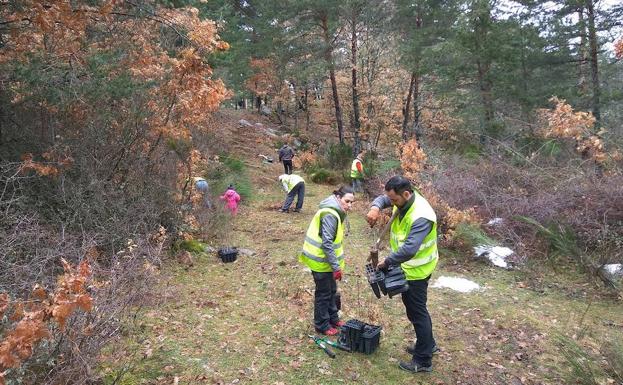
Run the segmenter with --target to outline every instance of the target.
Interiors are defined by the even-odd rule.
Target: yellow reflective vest
[[[401,264],[407,280],[419,280],[424,279],[430,275],[434,270],[438,261],[437,236],[437,225],[436,214],[426,199],[415,191],[415,200],[407,212],[402,219],[397,215],[391,225],[391,234],[390,243],[391,249],[394,253],[404,244],[409,234],[413,223],[420,218],[424,218],[434,223],[433,224],[431,231],[424,239],[418,251],[407,261]],[[394,205],[394,212],[399,209]]]
[[[322,239],[320,234],[321,228],[321,219],[326,215],[334,215],[338,221],[338,225],[336,235],[332,245],[340,267],[343,271],[345,264],[343,256],[344,253],[342,243],[344,232],[344,227],[339,215],[334,209],[328,208],[322,208],[316,212],[307,230],[302,252],[299,256],[299,261],[305,264],[314,272],[332,272],[333,270],[330,264],[327,262],[325,253],[322,248]]]
[[[357,163],[361,163],[361,160],[357,158],[355,159],[354,159],[351,165],[351,170],[350,177],[354,179],[361,179],[363,178],[363,174],[357,169]]]
[[[303,182],[304,182],[304,179],[300,176],[295,174],[291,174],[289,175],[285,175],[280,179],[283,186],[285,190],[289,193],[298,183]]]

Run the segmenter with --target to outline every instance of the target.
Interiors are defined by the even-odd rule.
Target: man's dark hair
[[[408,179],[401,176],[395,176],[390,178],[385,185],[385,191],[393,190],[396,194],[401,194],[405,191],[409,191],[413,194],[413,188],[410,181]]]

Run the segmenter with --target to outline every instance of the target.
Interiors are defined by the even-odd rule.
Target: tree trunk
[[[332,57],[332,47],[331,37],[329,36],[328,17],[326,13],[323,13],[320,18],[325,44],[324,57],[329,67],[330,78],[334,103],[339,143],[344,145],[344,135],[342,115],[335,73],[335,68]]]
[[[578,83],[579,93],[582,95],[586,95],[588,90],[587,89],[587,72],[586,65],[588,61],[587,39],[586,38],[588,34],[584,17],[583,9],[579,9],[577,12],[578,16],[578,25],[580,29],[579,33],[580,37],[580,43],[578,51],[579,56],[578,65]]]
[[[412,97],[414,84],[416,76],[416,72],[412,72],[407,96],[402,110],[403,114],[402,133],[402,139],[404,143],[409,139],[410,135],[408,126],[409,122],[410,112],[411,110],[410,105]]]
[[[309,93],[309,89],[307,85],[305,87],[305,95],[304,100],[305,100],[304,104],[306,108],[305,107],[306,119],[306,130],[309,130],[310,122],[310,114],[309,109],[310,111],[308,99]]]
[[[592,93],[592,112],[596,120],[595,128],[598,128],[600,124],[600,91],[598,67],[598,44],[596,32],[594,4],[592,0],[586,0],[585,4],[586,6],[588,22],[589,43],[591,67]]]
[[[482,63],[480,59],[477,62],[478,76],[478,80],[481,96],[481,100],[483,109],[484,127],[486,133],[491,133],[493,123],[494,113],[491,80],[488,79],[488,74],[490,67],[490,63]],[[481,140],[485,138],[482,136]]]
[[[419,81],[420,79],[416,72],[414,72],[413,96],[413,104],[414,118],[412,131],[411,136],[415,136],[419,146],[423,136],[423,132],[421,122],[421,110],[419,100],[420,96],[419,89],[420,83]]]
[[[354,148],[353,148],[355,156],[361,151],[360,128],[360,123],[359,100],[357,84],[357,38],[356,27],[357,13],[354,9],[352,13],[351,25],[352,29],[351,34],[351,51],[352,83],[353,118]]]

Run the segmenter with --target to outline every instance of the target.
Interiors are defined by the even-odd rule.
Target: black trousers
[[[292,160],[282,160],[283,163],[285,174],[292,174]]]
[[[417,339],[415,345],[415,351],[413,358],[416,362],[422,365],[427,366],[431,364],[432,354],[432,350],[435,343],[432,327],[432,322],[427,307],[427,291],[430,276],[422,280],[408,280],[409,290],[402,294],[402,300],[405,306],[407,317],[413,325]]]
[[[301,210],[304,202],[305,188],[305,182],[300,182],[295,185],[292,189],[287,195],[281,210],[287,211],[290,207],[294,200],[295,195],[297,198],[295,209],[299,211]]]
[[[332,272],[312,272],[316,288],[315,287],[314,308],[314,325],[317,332],[324,332],[339,321],[338,311],[335,300],[337,289],[337,285]]]

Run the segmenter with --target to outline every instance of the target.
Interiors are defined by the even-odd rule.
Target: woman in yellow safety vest
[[[347,212],[351,210],[354,199],[353,188],[346,186],[341,186],[338,190],[334,191],[332,195],[322,201],[307,230],[302,252],[299,256],[299,260],[311,269],[315,284],[314,309],[314,325],[317,332],[327,335],[334,335],[338,333],[337,327],[341,327],[344,322],[339,320],[338,310],[336,303],[337,281],[341,280],[343,270],[345,265],[344,260],[343,239],[344,235],[344,222]]]

